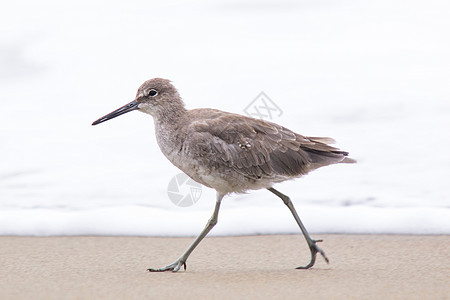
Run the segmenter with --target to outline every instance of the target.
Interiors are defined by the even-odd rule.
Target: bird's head
[[[93,122],[92,125],[96,125],[131,111],[136,110],[149,114],[156,118],[172,117],[180,112],[185,111],[184,105],[178,92],[175,87],[171,84],[169,80],[160,78],[154,78],[144,82],[138,89],[135,99],[129,103],[106,115]]]

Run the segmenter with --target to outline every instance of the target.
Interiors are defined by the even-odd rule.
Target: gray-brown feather
[[[198,161],[206,160],[214,168],[222,169],[225,167],[230,171],[236,172],[252,179],[271,178],[277,177],[286,179],[303,175],[316,168],[327,165],[342,162],[348,153],[340,150],[325,143],[335,141],[329,138],[313,137],[305,137],[279,125],[261,120],[211,109],[201,109],[202,116],[199,120],[191,123],[186,131],[190,138],[185,140],[184,148],[190,153],[194,153]],[[191,110],[191,114],[195,116],[197,110]]]

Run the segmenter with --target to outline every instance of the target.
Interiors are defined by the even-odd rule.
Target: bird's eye
[[[150,91],[149,89],[148,95],[152,97],[157,95],[158,93],[156,90],[152,89]]]

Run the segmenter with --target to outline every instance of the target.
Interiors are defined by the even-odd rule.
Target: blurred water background
[[[332,137],[359,162],[355,165],[337,165],[317,170],[300,179],[279,184],[276,188],[290,196],[307,227],[313,233],[395,233],[450,234],[450,4],[446,1],[344,1],[271,1],[100,1],[27,1],[5,3],[0,13],[0,235],[136,235],[187,236],[197,234],[209,218],[214,206],[214,190],[203,187],[196,203],[188,207],[177,206],[169,200],[168,183],[180,172],[161,154],[155,139],[152,117],[136,111],[95,127],[89,125],[96,119],[132,100],[139,85],[150,77],[171,78],[189,108],[212,107],[241,114],[263,91],[283,113],[272,116],[271,120],[304,135]],[[282,201],[269,192],[263,190],[225,198],[213,235],[299,233],[299,229]],[[184,184],[178,193],[185,195],[192,190]]]

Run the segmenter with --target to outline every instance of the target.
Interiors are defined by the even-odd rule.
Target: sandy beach
[[[330,260],[329,266],[320,257],[312,270],[298,270],[294,268],[308,262],[309,252],[301,235],[275,235],[271,236],[226,237],[210,237],[205,239],[188,260],[188,270],[175,273],[150,273],[145,270],[149,267],[158,267],[173,262],[194,238],[102,237],[0,237],[0,299],[149,299],[153,298],[210,299],[450,299],[450,236],[348,235],[313,235],[324,240],[321,245]]]

